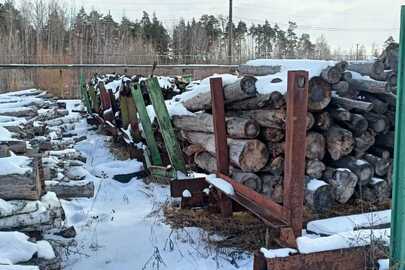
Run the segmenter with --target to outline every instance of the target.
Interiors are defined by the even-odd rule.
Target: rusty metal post
[[[304,182],[305,166],[306,135],[308,94],[308,72],[304,71],[288,71],[287,110],[286,144],[285,153],[284,180],[284,197],[283,206],[289,209],[290,217],[290,224],[296,237],[300,236],[303,225]]]
[[[216,155],[217,167],[217,174],[229,175],[229,152],[227,143],[227,139],[225,117],[224,98],[224,94],[222,82],[222,78],[211,78],[210,81],[212,104],[213,121],[215,138]],[[224,217],[228,217],[232,215],[232,203],[231,199],[230,199],[220,192],[219,193],[219,204],[221,212]]]

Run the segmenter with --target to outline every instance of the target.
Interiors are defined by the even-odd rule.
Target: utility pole
[[[356,61],[359,60],[359,45],[357,42],[356,47]]]
[[[229,0],[229,28],[228,45],[228,58],[229,64],[232,64],[232,51],[233,33],[233,11],[233,0]]]

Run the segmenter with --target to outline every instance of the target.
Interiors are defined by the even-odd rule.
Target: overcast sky
[[[405,5],[405,0],[234,0],[234,20],[242,19],[250,23],[263,23],[266,18],[272,23],[278,23],[283,27],[291,20],[297,22],[299,26],[299,32],[308,32],[315,39],[323,33],[334,48],[350,49],[355,47],[357,43],[366,45],[369,49],[374,42],[379,46],[391,35],[398,40],[400,8],[401,3]],[[89,0],[73,0],[73,5],[77,8],[83,5],[88,10],[95,9],[103,13],[110,12],[118,21],[124,14],[131,19],[139,19],[143,10],[151,13],[155,12],[164,22],[166,26],[170,27],[182,17],[186,19],[194,17],[199,17],[203,14],[228,15],[229,0],[115,0],[111,1]]]

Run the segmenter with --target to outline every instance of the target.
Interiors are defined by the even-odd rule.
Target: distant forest
[[[34,0],[36,1],[23,0],[19,9],[13,1],[7,0],[4,4],[0,4],[0,62],[5,63],[127,63],[146,64],[156,61],[162,64],[191,63],[227,63],[227,44],[230,26],[227,17],[222,16],[206,15],[188,21],[181,19],[169,29],[163,23],[156,15],[144,12],[140,20],[124,17],[117,23],[110,14],[103,14],[94,10],[88,11],[83,8],[77,11],[62,5],[57,1]],[[233,46],[234,64],[255,58],[299,58],[322,59],[363,59],[371,55],[378,55],[378,50],[373,48],[368,54],[364,46],[360,46],[354,53],[351,49],[347,56],[331,49],[323,35],[315,40],[307,33],[297,34],[297,23],[289,21],[287,29],[283,29],[277,24],[272,25],[267,20],[262,24],[249,24],[243,21],[237,21],[233,26]]]

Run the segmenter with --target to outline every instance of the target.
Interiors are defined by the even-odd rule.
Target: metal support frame
[[[301,235],[303,215],[304,185],[305,154],[306,118],[308,90],[308,73],[304,71],[291,71],[288,73],[287,124],[286,149],[286,163],[284,175],[284,190],[285,198],[284,205],[280,205],[269,198],[239,183],[228,176],[229,160],[227,144],[227,138],[225,126],[224,96],[221,78],[213,78],[210,80],[212,101],[213,118],[215,135],[217,166],[218,170],[217,175],[232,185],[236,195],[227,196],[254,214],[269,226],[280,230],[280,241],[285,245],[295,247],[295,238]],[[232,214],[232,208],[223,209],[223,195],[219,202],[220,209],[229,215],[229,210]]]
[[[390,262],[392,269],[405,270],[405,232],[404,228],[405,222],[405,168],[403,167],[405,163],[405,130],[404,126],[405,118],[405,97],[404,93],[405,81],[405,8],[404,4],[401,8],[401,16],[400,39],[399,43],[400,47],[400,55],[398,69],[398,79],[396,113],[394,159],[393,172],[392,207],[391,236]]]

